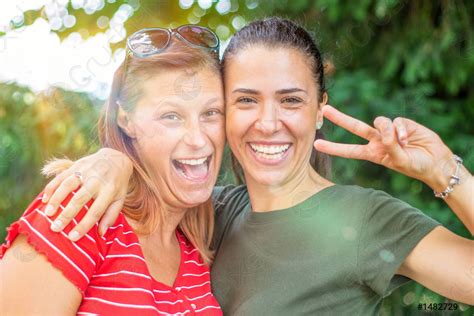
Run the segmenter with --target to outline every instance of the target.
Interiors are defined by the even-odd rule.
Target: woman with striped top
[[[98,186],[108,185],[113,190],[113,183],[103,183],[99,176],[82,184],[83,174],[74,173],[66,180],[80,188],[71,193],[61,206],[63,210],[72,198],[87,203],[67,226],[61,218],[48,216],[50,211],[43,202],[45,195],[41,194],[32,202],[20,219],[9,227],[6,242],[0,249],[0,273],[2,288],[0,299],[0,315],[34,314],[49,315],[85,314],[116,315],[222,315],[219,305],[211,292],[209,266],[212,256],[209,247],[213,231],[213,211],[210,196],[217,177],[224,145],[224,102],[217,55],[219,40],[209,29],[194,26],[182,26],[173,30],[156,28],[139,31],[127,40],[127,58],[115,74],[111,96],[99,123],[100,144],[120,151],[133,162],[132,183],[124,201],[118,201],[117,205],[124,206],[113,226],[104,232],[97,225],[80,240],[71,228],[83,219],[85,213],[94,211],[103,202],[88,193]],[[68,163],[59,161],[50,166],[48,171],[55,174]],[[51,224],[58,232],[54,232],[50,230]],[[132,172],[128,167],[127,176]]]

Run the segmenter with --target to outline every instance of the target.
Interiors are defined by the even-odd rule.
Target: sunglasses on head
[[[218,54],[220,42],[216,34],[208,28],[195,25],[183,25],[174,29],[156,28],[149,28],[138,31],[131,35],[127,40],[127,47],[134,56],[142,58],[161,53],[163,51],[169,46],[173,35],[193,47],[197,47],[206,49],[213,53]]]
[[[174,29],[158,28],[148,28],[137,31],[127,38],[127,50],[125,62],[124,61],[125,66],[120,83],[120,85],[124,83],[126,78],[128,65],[128,59],[131,54],[135,57],[140,58],[144,58],[161,53],[169,46],[173,35],[190,46],[198,48],[202,48],[207,50],[218,58],[219,49],[220,43],[219,39],[215,33],[209,29],[205,27],[194,25],[183,25]],[[119,101],[117,99],[116,103],[121,106]]]

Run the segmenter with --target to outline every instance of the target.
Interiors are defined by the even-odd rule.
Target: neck
[[[275,185],[262,184],[252,179],[248,176],[246,176],[247,187],[253,211],[258,212],[266,212],[281,209],[289,208],[298,204],[305,200],[319,191],[327,187],[332,185],[332,183],[318,174],[310,165],[304,170],[296,174],[296,175],[286,182]]]
[[[163,210],[163,221],[162,219],[155,230],[148,234],[137,234],[140,240],[151,242],[156,245],[168,247],[176,244],[176,237],[175,232],[184,216],[187,210],[185,209],[170,208],[165,206]],[[132,220],[131,221],[127,218],[134,229],[138,228],[138,223]]]

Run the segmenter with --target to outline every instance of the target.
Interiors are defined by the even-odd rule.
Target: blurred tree
[[[95,126],[98,112],[93,102],[99,103],[86,95],[70,92],[54,88],[36,95],[27,89],[11,84],[0,84],[0,193],[0,224],[1,230],[0,239],[4,239],[6,234],[5,227],[16,219],[45,184],[45,180],[40,174],[41,168],[46,160],[52,157],[64,157],[77,158],[92,150],[97,149]]]

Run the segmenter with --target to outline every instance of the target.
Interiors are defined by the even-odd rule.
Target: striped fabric
[[[176,231],[181,251],[181,260],[178,275],[172,288],[155,280],[149,273],[137,236],[122,213],[103,238],[98,234],[98,224],[84,237],[75,243],[66,238],[69,232],[85,214],[93,201],[89,202],[62,232],[56,233],[49,229],[54,218],[48,218],[44,213],[45,206],[41,201],[41,194],[30,205],[20,219],[9,227],[6,241],[0,248],[0,260],[19,233],[28,235],[28,240],[38,252],[44,254],[52,265],[61,271],[81,292],[83,299],[78,311],[78,315],[98,314],[103,315],[129,315],[133,314],[146,315],[222,315],[221,310],[211,291],[209,269],[203,262],[197,250],[180,231]],[[62,203],[61,208],[68,203],[73,193]]]

